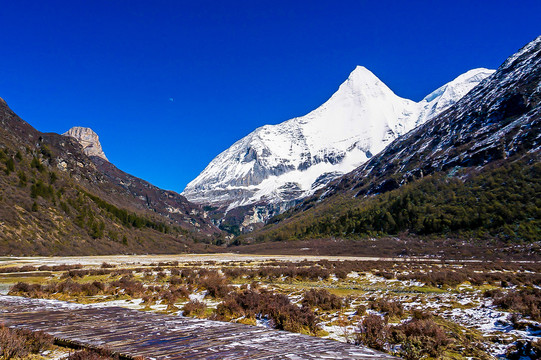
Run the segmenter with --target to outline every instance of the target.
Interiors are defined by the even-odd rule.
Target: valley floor
[[[406,358],[477,359],[534,357],[541,354],[541,264],[534,262],[503,262],[384,259],[336,256],[268,256],[227,254],[206,255],[106,256],[62,258],[0,258],[0,293],[124,307],[140,310],[242,323],[303,333],[355,344],[362,344]]]

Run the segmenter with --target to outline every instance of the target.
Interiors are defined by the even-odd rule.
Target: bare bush
[[[437,325],[433,320],[428,319],[422,320],[414,319],[393,327],[391,331],[392,335],[390,340],[395,343],[401,344],[401,349],[400,354],[407,359],[418,359],[426,356],[430,356],[436,358],[440,356],[450,342],[450,340],[442,328]]]
[[[78,351],[71,354],[64,359],[69,360],[111,360],[109,359],[117,360],[119,359],[118,355],[108,350],[104,349],[84,349]]]
[[[345,302],[342,298],[330,293],[324,289],[311,289],[304,293],[304,297],[302,303],[304,306],[318,307],[323,310],[341,309]]]
[[[199,316],[203,314],[207,307],[205,303],[195,300],[191,300],[183,306],[182,311],[183,309],[183,315],[185,316],[189,316],[191,315],[195,316]]]
[[[0,330],[0,354],[2,359],[8,360],[17,357],[21,358],[26,356],[28,354],[28,350],[25,346],[25,339],[19,336],[12,330],[1,325]]]
[[[232,291],[232,287],[228,284],[226,278],[225,278],[216,272],[210,272],[200,279],[200,283],[203,287],[207,289],[209,296],[221,298],[225,297],[228,293]]]
[[[0,358],[7,360],[14,358],[23,358],[30,354],[36,354],[51,347],[53,343],[54,338],[51,336],[42,332],[35,332],[24,329],[11,329],[1,325],[0,328]]]
[[[366,316],[359,325],[358,331],[355,335],[354,339],[354,343],[358,345],[362,344],[375,349],[380,350],[384,350],[384,349],[389,328],[385,320],[379,316],[374,314],[369,314],[371,315]]]
[[[228,320],[234,317],[239,317],[243,316],[254,319],[259,318],[264,318],[269,319],[274,328],[295,332],[303,332],[316,334],[319,329],[316,316],[307,306],[299,307],[291,302],[287,296],[282,294],[274,294],[268,291],[257,291],[250,289],[239,293],[231,294],[218,306],[215,312],[216,318],[220,320]]]
[[[381,298],[374,301],[370,304],[371,309],[375,310],[382,313],[391,318],[396,317],[403,317],[404,313],[403,305],[396,301],[389,301],[383,298]]]
[[[519,290],[510,290],[505,293],[500,290],[496,291],[486,291],[484,296],[493,298],[493,304],[503,309],[510,310],[514,310],[526,316],[530,316],[534,320],[538,321],[541,320],[541,290],[536,288],[526,288]]]

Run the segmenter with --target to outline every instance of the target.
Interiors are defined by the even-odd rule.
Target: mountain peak
[[[183,193],[189,200],[201,204],[209,204],[229,210],[241,206],[260,204],[267,210],[281,212],[299,200],[313,193],[333,179],[353,170],[379,152],[396,138],[439,113],[458,100],[478,82],[482,80],[483,71],[478,80],[473,80],[466,86],[456,85],[457,92],[444,86],[430,101],[417,102],[399,97],[369,70],[362,66],[357,66],[334,94],[324,104],[306,115],[292,119],[276,125],[268,125],[258,128],[212,160],[199,176],[188,184]],[[474,69],[467,78],[477,74]]]
[[[350,74],[345,82],[341,86],[342,90],[345,87],[351,90],[356,94],[362,93],[367,94],[377,95],[383,92],[392,92],[377,76],[373,74],[370,70],[363,66],[357,66]]]
[[[89,156],[96,156],[108,161],[108,160],[103,151],[101,145],[99,141],[99,137],[91,128],[85,127],[81,127],[77,126],[70,129],[62,135],[71,137],[77,140],[83,148],[84,153]]]
[[[361,76],[368,76],[375,77],[375,76],[370,70],[365,67],[361,65],[357,65],[354,70],[350,73],[349,77],[350,79],[354,77]]]

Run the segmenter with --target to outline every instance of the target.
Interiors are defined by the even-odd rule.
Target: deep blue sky
[[[0,94],[14,111],[40,131],[61,133],[76,125],[92,127],[99,135],[106,155],[119,168],[165,188],[180,191],[219,153],[260,125],[278,123],[293,117],[303,115],[323,103],[347,77],[357,64],[366,66],[400,96],[418,100],[465,71],[477,67],[496,68],[510,55],[540,34],[541,1],[315,1],[252,0],[248,1],[155,1],[85,1],[81,0],[51,1],[0,0]]]

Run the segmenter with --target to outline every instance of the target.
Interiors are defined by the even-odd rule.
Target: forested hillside
[[[170,253],[205,251],[209,246],[197,243],[204,242],[210,243],[220,232],[201,216],[202,212],[177,194],[160,190],[141,180],[126,174],[109,164],[109,171],[100,170],[93,160],[84,154],[80,145],[72,138],[51,133],[45,134],[37,131],[11,111],[4,101],[0,100],[0,253],[4,255],[76,255],[130,253]],[[177,204],[175,216],[164,216],[159,210],[167,207],[171,208],[172,204]],[[168,199],[169,203],[160,204],[160,196]]]

